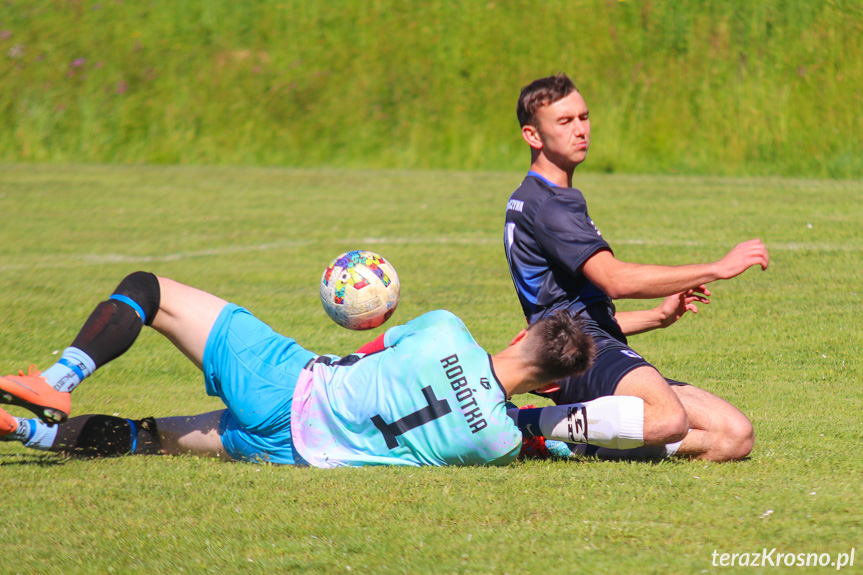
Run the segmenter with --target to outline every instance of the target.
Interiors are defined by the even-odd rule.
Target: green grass
[[[677,263],[717,259],[738,241],[761,236],[771,251],[771,269],[713,285],[712,303],[670,329],[637,337],[633,344],[670,377],[691,381],[730,400],[753,420],[757,441],[750,460],[732,464],[669,461],[656,464],[585,461],[525,462],[502,468],[402,469],[374,468],[325,470],[221,463],[188,457],[73,461],[0,442],[0,490],[3,494],[0,573],[257,572],[349,573],[731,573],[739,570],[714,566],[711,553],[778,552],[839,554],[856,548],[855,573],[863,559],[863,497],[860,493],[863,400],[860,321],[863,188],[860,181],[585,175],[576,178],[591,204],[591,215],[622,260]],[[45,368],[71,340],[90,311],[129,272],[142,268],[201,287],[248,307],[276,328],[319,352],[346,353],[381,331],[354,334],[328,321],[317,299],[317,283],[327,261],[348,248],[369,248],[388,256],[400,273],[403,297],[393,323],[439,307],[458,313],[489,352],[504,347],[522,323],[504,258],[501,239],[504,203],[522,175],[502,172],[373,171],[258,168],[135,167],[0,165],[0,371],[10,372],[34,362]],[[161,337],[147,329],[129,353],[100,371],[75,392],[74,413],[103,412],[132,417],[187,414],[220,407],[204,395],[201,375]]]
[[[520,88],[533,79],[562,71],[576,79],[592,111],[594,151],[585,169],[601,172],[809,176],[839,178],[863,178],[863,115],[863,10],[858,0],[789,0],[685,2],[589,1],[404,1],[212,0],[131,2],[103,1],[7,0],[0,16],[0,158],[6,161],[159,163],[506,170],[520,168],[528,156],[513,113]]]

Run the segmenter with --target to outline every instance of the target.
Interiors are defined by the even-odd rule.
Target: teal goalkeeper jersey
[[[521,433],[506,413],[505,394],[492,369],[490,356],[477,344],[460,319],[447,311],[433,311],[387,331],[384,337],[385,350],[366,355],[358,354],[345,357],[323,356],[300,376],[293,400],[291,430],[296,449],[305,460],[317,467],[379,465],[503,465],[515,459],[521,448]]]

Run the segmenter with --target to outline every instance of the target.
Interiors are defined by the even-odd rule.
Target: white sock
[[[65,349],[59,361],[41,373],[47,382],[60,392],[70,392],[81,383],[81,381],[93,373],[96,368],[94,361],[87,354],[75,347],[70,347]]]
[[[644,411],[643,400],[637,397],[625,396],[607,396],[583,403],[522,410],[511,409],[507,412],[521,430],[528,436],[542,435],[547,439],[559,440],[570,443],[585,443],[615,449],[629,449],[643,445]]]
[[[676,454],[682,443],[683,439],[677,442],[667,444],[663,447],[665,448],[666,457],[670,457]]]
[[[654,445],[650,446],[646,445],[630,449],[618,449],[600,448],[589,454],[601,459],[612,460],[654,460],[667,459],[673,457],[677,452],[683,440],[677,442],[664,445]],[[572,445],[573,452],[580,455],[585,455],[584,446],[580,446]]]

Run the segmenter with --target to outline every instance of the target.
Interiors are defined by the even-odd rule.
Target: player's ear
[[[527,329],[522,329],[513,339],[510,343],[509,345],[512,346],[514,345],[523,339],[527,334]]]
[[[544,147],[537,128],[531,124],[527,124],[522,127],[522,133],[523,139],[527,142],[530,147],[538,150]]]

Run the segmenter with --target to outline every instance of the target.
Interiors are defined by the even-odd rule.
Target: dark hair
[[[595,348],[592,338],[583,331],[582,322],[566,311],[542,318],[528,327],[524,350],[529,362],[537,372],[537,379],[547,382],[553,382],[569,376],[584,373],[592,364],[595,352]]]
[[[536,112],[541,108],[559,101],[578,89],[571,79],[562,72],[557,75],[539,79],[534,81],[522,89],[518,101],[516,113],[521,127],[534,124]]]

